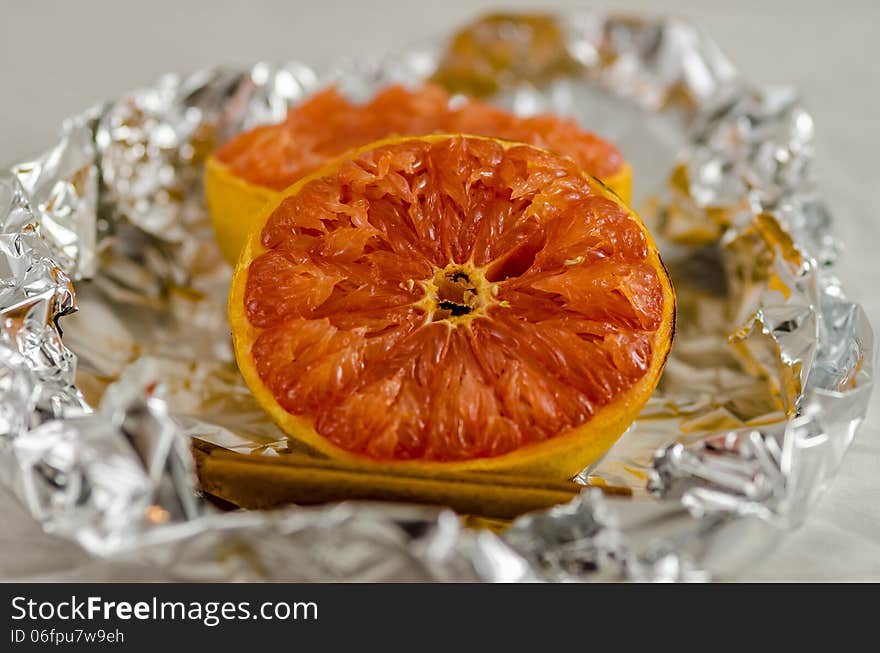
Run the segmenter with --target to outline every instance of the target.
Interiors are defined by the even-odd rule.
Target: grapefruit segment
[[[394,136],[445,133],[482,134],[531,144],[568,156],[587,172],[599,178],[628,202],[630,197],[631,171],[614,145],[580,128],[573,120],[550,116],[519,117],[476,100],[452,103],[449,95],[438,86],[426,85],[413,91],[397,85],[384,88],[367,104],[354,104],[332,87],[318,93],[302,104],[290,110],[285,122],[261,126],[236,137],[224,145],[209,159],[206,169],[206,196],[218,243],[227,259],[234,263],[256,215],[271,197],[341,154],[377,140]],[[415,192],[422,202],[443,201],[457,206],[470,201],[460,183],[440,189],[432,185],[409,188],[398,175],[383,176],[384,185],[396,185],[398,192]],[[338,205],[352,211],[359,210],[338,197]],[[306,207],[325,209],[325,204],[305,203]],[[439,159],[432,164],[442,167],[451,162]],[[425,171],[424,182],[437,173]],[[480,171],[468,171],[475,181]],[[362,174],[353,168],[349,174]]]
[[[257,399],[287,433],[331,456],[368,464],[392,464],[422,468],[502,470],[566,477],[576,474],[603,453],[630,424],[655,387],[671,343],[674,314],[673,291],[654,244],[637,215],[570,160],[527,145],[470,136],[438,135],[378,142],[347,155],[293,185],[260,215],[235,268],[229,310],[238,365]]]

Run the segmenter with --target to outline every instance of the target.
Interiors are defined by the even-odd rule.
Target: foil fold
[[[353,503],[265,512],[219,513],[199,497],[188,447],[192,436],[235,450],[272,455],[292,445],[262,415],[238,380],[226,339],[223,309],[228,277],[213,243],[202,196],[202,165],[214,147],[239,131],[283,119],[288,108],[329,82],[360,98],[389,81],[414,83],[441,72],[445,56],[435,44],[379,58],[348,61],[324,71],[297,62],[173,75],[66,121],[58,144],[43,155],[0,174],[0,476],[47,531],[66,537],[96,557],[145,563],[169,578],[194,580],[693,581],[731,577],[801,523],[834,476],[866,410],[873,381],[874,336],[860,306],[847,300],[833,272],[838,252],[830,231],[832,218],[812,176],[814,123],[793,90],[750,86],[708,38],[683,20],[577,12],[538,20],[513,14],[476,29],[485,55],[511,34],[552,34],[554,49],[539,74],[523,66],[490,71],[494,100],[522,112],[545,110],[568,113],[604,134],[598,88],[660,120],[657,132],[668,156],[669,175],[641,210],[659,239],[679,295],[679,335],[660,387],[635,426],[607,456],[579,477],[632,486],[637,498],[624,500],[587,488],[574,502],[517,519],[502,535],[464,528],[455,514],[435,508]],[[612,137],[623,123],[616,103],[606,129]]]

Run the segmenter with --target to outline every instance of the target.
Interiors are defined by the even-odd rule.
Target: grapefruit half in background
[[[388,137],[432,134],[437,132],[477,134],[532,144],[569,157],[588,173],[600,179],[629,204],[631,193],[631,170],[614,145],[580,128],[573,120],[547,115],[524,118],[472,99],[450,104],[451,96],[439,86],[427,85],[413,91],[396,85],[385,88],[366,104],[353,103],[332,87],[319,92],[303,103],[291,109],[283,123],[260,126],[237,136],[217,150],[207,163],[205,180],[207,202],[218,243],[226,259],[234,263],[252,225],[264,204],[285,188],[345,152]]]

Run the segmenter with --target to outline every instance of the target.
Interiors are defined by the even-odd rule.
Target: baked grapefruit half
[[[505,471],[563,479],[573,476],[601,456],[631,424],[657,384],[673,339],[675,307],[673,290],[653,240],[638,216],[600,182],[583,172],[572,160],[526,144],[462,135],[435,135],[382,140],[340,157],[286,189],[258,217],[235,267],[228,312],[239,369],[258,401],[285,432],[330,457],[366,464],[424,469]]]
[[[477,134],[528,143],[571,157],[582,169],[599,178],[629,203],[631,191],[631,170],[614,145],[582,129],[572,120],[550,115],[519,117],[485,103],[469,99],[453,102],[451,96],[439,86],[429,84],[413,90],[397,85],[385,87],[368,104],[353,103],[332,87],[317,93],[302,104],[292,108],[283,123],[260,126],[237,136],[218,149],[206,164],[206,198],[218,243],[226,259],[234,264],[255,216],[274,195],[345,152],[388,137],[439,133],[460,133]]]

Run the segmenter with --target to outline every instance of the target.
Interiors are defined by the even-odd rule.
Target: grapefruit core
[[[382,140],[339,158],[285,190],[258,217],[235,268],[229,302],[229,315],[238,367],[258,401],[285,432],[330,457],[370,465],[439,470],[507,471],[563,479],[577,474],[606,451],[635,418],[656,385],[673,339],[674,293],[654,243],[638,216],[602,184],[584,173],[571,160],[525,144],[461,135],[433,135]]]
[[[582,129],[572,120],[547,115],[522,118],[473,99],[451,104],[451,96],[439,86],[427,85],[414,91],[397,85],[384,88],[367,104],[354,104],[332,87],[318,93],[297,107],[291,108],[284,123],[261,126],[239,135],[221,147],[207,162],[205,183],[207,201],[218,243],[226,259],[233,265],[255,217],[266,202],[299,179],[346,152],[380,139],[396,136],[429,134],[438,132],[478,134],[529,143],[570,157],[584,170],[602,180],[628,203],[631,192],[631,171],[614,145]]]

